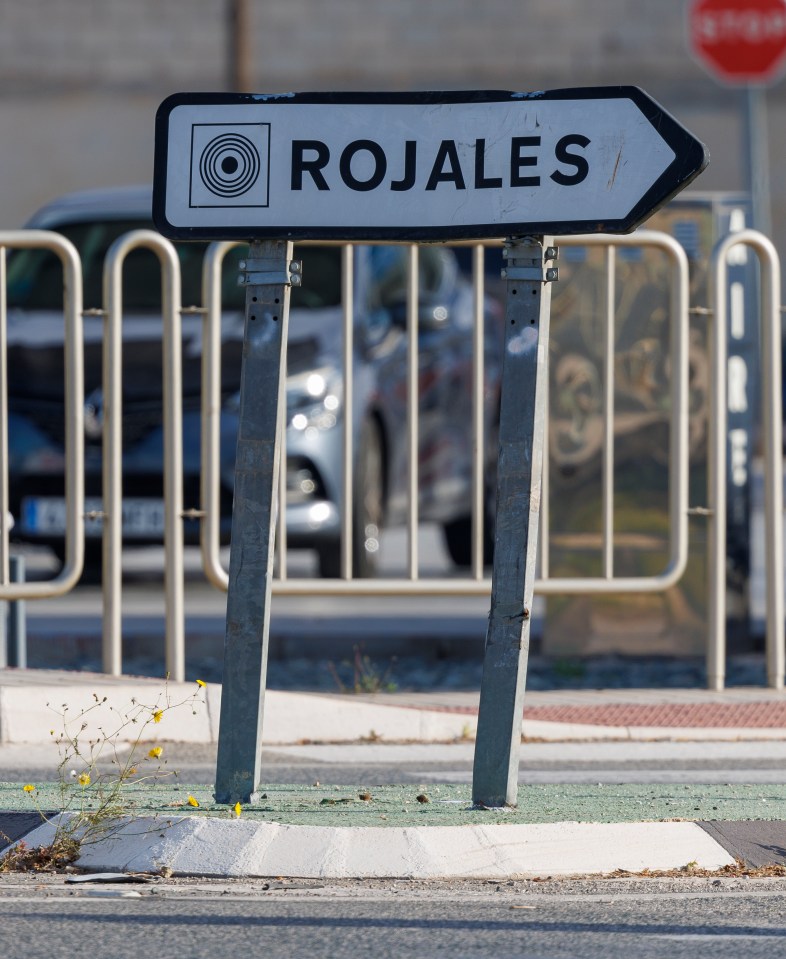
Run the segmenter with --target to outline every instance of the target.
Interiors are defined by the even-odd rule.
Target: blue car
[[[343,430],[347,421],[341,371],[341,249],[338,245],[303,245],[295,249],[303,265],[303,286],[292,289],[287,367],[287,534],[289,547],[315,549],[321,576],[339,576]],[[381,528],[407,522],[406,375],[406,247],[354,246],[354,397],[351,421],[354,439],[354,576],[375,574]],[[42,250],[19,250],[8,263],[8,354],[10,503],[16,540],[49,545],[61,557],[64,549],[64,455],[62,274],[58,258]],[[471,470],[472,292],[450,248],[429,245],[420,250],[419,349],[419,518],[442,525],[448,550],[457,565],[469,564],[471,549]],[[123,524],[125,545],[161,543],[163,538],[163,453],[160,274],[157,258],[148,250],[131,252],[124,267],[123,371]],[[85,192],[61,197],[35,214],[28,227],[58,231],[73,241],[83,261],[85,321],[86,567],[100,566],[100,521],[89,516],[101,507],[102,317],[89,311],[101,309],[103,264],[111,242],[128,231],[152,227],[150,188],[140,187]],[[243,291],[236,283],[242,247],[228,254],[224,266],[222,332],[221,531],[226,543],[230,530],[243,330]],[[200,459],[201,317],[187,311],[183,317],[184,509],[199,509]],[[489,476],[493,476],[500,359],[498,314],[488,306],[485,402]],[[183,307],[201,304],[202,242],[176,244],[181,266]],[[198,520],[185,520],[186,542],[198,542]]]

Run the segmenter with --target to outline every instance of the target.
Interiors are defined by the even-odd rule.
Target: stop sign
[[[780,72],[786,59],[786,0],[692,0],[688,10],[688,29],[691,48],[694,55],[715,77],[729,84],[763,83],[771,82]]]

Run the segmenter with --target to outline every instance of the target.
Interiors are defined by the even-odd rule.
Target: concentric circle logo
[[[269,202],[270,123],[193,123],[191,130],[191,157],[189,185],[189,207],[193,209],[204,208],[268,208]]]
[[[215,137],[204,147],[199,160],[199,170],[201,179],[206,188],[215,195],[226,198],[238,197],[248,192],[255,184],[259,176],[261,165],[259,153],[256,146],[244,135],[232,131]]]

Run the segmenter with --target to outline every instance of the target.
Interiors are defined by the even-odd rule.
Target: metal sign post
[[[284,382],[290,284],[300,285],[299,265],[291,261],[292,245],[285,241],[252,242],[248,259],[240,265],[247,288],[231,545],[225,645],[215,795],[219,803],[253,802],[261,776],[260,763],[262,726],[267,663],[277,483],[279,473],[282,406],[279,402],[280,386]]]
[[[545,375],[550,281],[556,278],[553,248],[543,246],[546,234],[629,232],[697,176],[709,161],[705,147],[639,88],[622,86],[529,92],[495,91],[405,93],[177,94],[162,102],[157,114],[153,215],[160,232],[172,239],[259,240],[246,267],[248,287],[216,796],[220,803],[252,800],[259,781],[273,546],[274,483],[279,467],[280,386],[284,372],[288,284],[296,282],[288,263],[290,241],[305,239],[411,242],[513,236],[507,248],[507,326],[503,372],[496,545],[491,610],[483,674],[473,790],[476,802],[491,806],[514,804],[533,586],[545,423]]]
[[[547,265],[557,257],[556,249],[546,245],[543,236],[510,240],[506,245],[506,328],[501,387],[495,545],[490,616],[485,649],[473,774],[473,803],[491,807],[516,805],[521,727],[534,585],[545,431],[550,283],[558,278],[557,269]]]

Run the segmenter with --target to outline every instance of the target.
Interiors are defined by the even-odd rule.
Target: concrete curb
[[[376,704],[336,696],[268,690],[265,699],[264,743],[288,744],[314,740],[340,742],[390,740],[441,741],[474,737],[478,718],[473,715]],[[0,744],[47,743],[62,730],[62,709],[68,705],[68,715],[72,720],[85,710],[83,736],[87,739],[98,737],[102,724],[105,728],[109,706],[123,714],[134,702],[161,709],[167,698],[175,704],[187,699],[195,692],[195,684],[168,684],[164,694],[162,683],[134,682],[103,684],[99,681],[83,686],[0,686]],[[169,709],[160,722],[145,729],[145,740],[191,743],[217,743],[222,687],[210,684],[204,688],[204,705]],[[128,724],[117,733],[117,742],[136,741],[140,727]],[[106,709],[90,709],[106,697]]]
[[[160,817],[141,817],[125,821],[112,835],[84,847],[76,866],[93,871],[159,872],[165,868],[179,875],[234,878],[271,877],[338,879],[348,878],[475,879],[548,878],[609,874],[621,869],[630,872],[683,869],[689,862],[699,869],[718,870],[735,862],[728,852],[696,822],[506,824],[470,826],[392,827],[321,827],[288,825],[240,819],[233,820],[186,816],[169,824]],[[55,832],[55,822],[38,826],[23,838],[32,846],[49,844]]]
[[[477,728],[477,714],[373,702],[336,695],[268,690],[266,694],[263,741],[270,745],[316,742],[398,741],[437,742],[474,739]],[[108,682],[97,679],[72,685],[39,683],[0,685],[0,744],[32,744],[48,742],[62,730],[62,716],[58,714],[66,703],[71,718],[106,697],[107,705],[122,712],[133,702],[159,706],[167,699],[175,703],[188,699],[196,690],[194,683],[168,683],[165,691],[161,680],[125,680]],[[591,725],[524,719],[521,734],[528,739],[554,742],[609,740],[638,741],[786,740],[786,728],[648,727]],[[145,729],[145,739],[162,742],[217,743],[222,687],[209,683],[204,690],[204,706],[168,710],[162,722]],[[96,737],[107,716],[97,709],[85,716],[85,738]],[[118,732],[118,743],[136,741],[139,729],[131,724]]]
[[[49,742],[63,730],[63,711],[67,705],[69,718],[74,721],[83,710],[90,710],[84,717],[85,726],[82,734],[86,740],[101,735],[99,727],[117,729],[117,716],[128,712],[136,701],[153,709],[165,706],[167,698],[174,703],[181,702],[200,690],[195,683],[165,684],[161,681],[130,680],[110,683],[98,681],[68,685],[37,683],[0,686],[0,744]],[[149,738],[183,742],[215,742],[218,734],[218,713],[213,713],[210,694],[204,696],[205,704],[194,711],[188,708],[174,708],[166,713],[166,722],[149,727]],[[117,736],[118,743],[137,740],[140,727],[128,723]],[[110,726],[106,726],[110,708],[115,711]],[[105,700],[104,708],[92,708]]]
[[[735,861],[711,831],[692,821],[519,823],[511,822],[471,825],[369,826],[291,825],[249,818],[204,816],[176,818],[143,816],[126,821],[114,834],[84,848],[78,866],[89,870],[158,872],[165,867],[179,874],[226,877],[359,878],[527,878],[609,874],[617,871],[678,870],[693,862],[700,869],[717,870]],[[163,685],[159,680],[78,676],[16,677],[0,686],[0,744],[22,748],[51,744],[65,703],[72,718],[106,696],[108,705],[121,712],[134,702],[159,707],[166,701],[183,702],[198,690],[204,705],[167,710],[161,722],[146,725],[143,738],[164,742],[217,743],[221,688],[211,683],[202,691],[193,683]],[[427,701],[377,702],[345,696],[270,690],[266,695],[264,742],[271,746],[311,743],[403,742],[408,743],[472,742],[477,729],[477,714],[465,709],[456,712]],[[786,730],[763,728],[660,727],[608,726],[527,720],[521,726],[525,738],[547,742],[604,740],[643,741],[786,740]],[[51,842],[54,825],[26,823],[24,841],[37,846]],[[96,708],[87,714],[84,736],[91,738],[105,722]],[[138,727],[130,726],[118,735],[120,744],[137,739]]]

